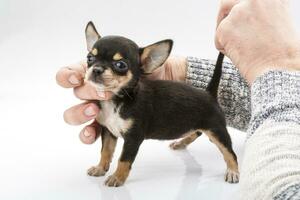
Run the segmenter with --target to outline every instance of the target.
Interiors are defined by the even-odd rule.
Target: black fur
[[[180,137],[185,133],[191,130],[203,129],[208,130],[214,128],[226,126],[222,111],[217,103],[211,103],[214,102],[214,98],[205,91],[196,89],[183,83],[159,80],[154,81],[146,80],[140,80],[134,91],[126,89],[131,96],[125,95],[121,97],[115,96],[112,100],[117,104],[124,103],[121,109],[121,114],[122,118],[131,118],[136,119],[140,122],[135,126],[139,126],[139,132],[142,132],[144,138],[165,140],[166,139],[175,139]]]
[[[144,139],[150,139],[169,140],[179,138],[185,134],[192,130],[206,130],[214,133],[214,137],[227,148],[229,152],[233,154],[236,161],[236,157],[233,151],[230,137],[227,131],[224,115],[216,100],[217,94],[222,68],[223,54],[219,55],[215,71],[212,79],[208,86],[207,91],[197,89],[183,83],[170,81],[141,79],[141,75],[145,72],[142,68],[143,62],[140,56],[144,53],[144,48],[140,48],[132,41],[126,38],[118,36],[106,36],[97,41],[94,46],[100,53],[95,56],[94,62],[89,63],[89,67],[96,65],[102,66],[105,69],[112,68],[114,62],[111,57],[118,52],[123,56],[123,61],[127,63],[129,70],[133,76],[129,82],[113,96],[112,100],[119,110],[121,118],[126,119],[133,119],[134,122],[131,128],[126,132],[122,133],[124,140],[123,150],[119,161],[127,161],[133,163],[139,148]],[[199,137],[202,132],[197,132]]]
[[[211,80],[209,84],[208,85],[206,90],[216,99],[217,99],[217,96],[219,84],[222,72],[222,64],[224,59],[224,55],[223,53],[219,53],[217,60],[215,69]]]

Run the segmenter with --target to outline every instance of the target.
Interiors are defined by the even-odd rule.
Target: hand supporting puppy
[[[64,113],[64,119],[68,124],[73,125],[80,125],[92,120],[94,121],[82,129],[79,136],[82,142],[86,144],[91,144],[95,142],[100,132],[98,123],[94,120],[100,111],[98,107],[92,100],[107,100],[111,98],[112,94],[110,91],[102,92],[97,91],[93,86],[87,83],[84,83],[84,78],[87,67],[86,62],[79,62],[81,63],[74,64],[68,67],[64,67],[60,69],[57,73],[56,77],[57,83],[61,86],[65,88],[73,88],[75,96],[82,100],[86,100],[86,102],[74,106],[68,109]],[[166,80],[185,81],[187,63],[186,58],[182,57],[172,57],[167,60],[161,67],[156,70],[151,74],[144,77],[154,80],[157,79]]]

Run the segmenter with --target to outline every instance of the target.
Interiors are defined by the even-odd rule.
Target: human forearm
[[[300,189],[300,130],[300,72],[292,72],[272,71],[258,78],[254,83],[252,87],[252,93],[251,97],[252,105],[252,116],[248,131],[248,138],[246,145],[244,158],[241,169],[240,190],[240,199],[246,200],[259,199],[288,199],[287,197],[294,199],[299,199],[300,193],[297,197],[297,188]]]

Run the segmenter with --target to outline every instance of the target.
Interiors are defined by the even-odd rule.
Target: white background
[[[100,141],[93,145],[82,145],[77,137],[81,127],[72,127],[65,124],[62,117],[64,109],[78,102],[72,95],[72,91],[59,88],[55,82],[55,74],[59,67],[84,59],[86,55],[84,28],[88,20],[93,20],[102,35],[115,34],[126,36],[134,40],[142,46],[166,38],[172,38],[175,42],[173,54],[195,56],[214,59],[217,54],[213,44],[214,32],[218,1],[190,0],[181,1],[167,0],[163,1],[155,0],[148,1],[136,0],[87,1],[35,0],[0,0],[0,166],[0,199],[99,199],[219,199],[234,199],[238,186],[225,183],[223,179],[225,164],[221,155],[213,145],[203,135],[185,151],[174,152],[168,149],[168,142],[148,141],[143,143],[125,186],[118,188],[106,188],[103,184],[104,178],[95,178],[86,176],[86,169],[98,162]],[[241,162],[245,133],[230,129],[235,149]],[[293,14],[298,28],[300,27],[299,1],[292,1]],[[109,174],[114,170],[122,142],[120,142]]]

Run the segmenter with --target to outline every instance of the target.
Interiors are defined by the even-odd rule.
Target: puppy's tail
[[[212,78],[208,85],[206,90],[216,99],[217,99],[218,89],[221,76],[222,72],[222,66],[224,58],[224,54],[220,52],[218,56],[216,64]]]

